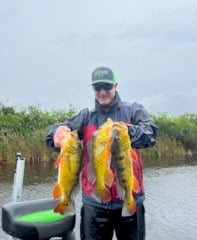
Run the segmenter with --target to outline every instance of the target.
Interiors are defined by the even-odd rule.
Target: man
[[[73,130],[77,130],[79,137],[83,142],[83,167],[81,176],[82,194],[81,224],[80,228],[81,238],[83,240],[95,240],[100,239],[105,240],[109,240],[113,238],[113,232],[115,231],[118,240],[141,240],[145,239],[145,221],[143,200],[144,202],[143,173],[141,157],[139,151],[140,148],[145,148],[153,146],[156,142],[157,128],[152,119],[142,105],[135,103],[122,102],[117,91],[117,83],[114,74],[110,68],[104,67],[99,67],[92,72],[92,85],[95,95],[95,108],[92,110],[84,109],[71,119],[63,123],[59,123],[52,126],[49,131],[46,140],[48,146],[53,149],[58,151],[64,140],[66,133]],[[88,165],[91,160],[91,156],[89,156],[87,148],[88,142],[92,140],[93,133],[108,119],[106,118],[111,118],[113,121],[126,123],[128,127],[128,133],[131,139],[132,146],[135,150],[137,155],[137,159],[134,164],[134,174],[139,182],[139,192],[134,194],[137,205],[137,210],[132,216],[122,217],[121,213],[123,202],[119,197],[116,186],[116,181],[115,179],[110,190],[111,191],[112,201],[105,203],[101,203],[92,198],[91,194],[94,187],[92,182],[89,181],[88,174]]]

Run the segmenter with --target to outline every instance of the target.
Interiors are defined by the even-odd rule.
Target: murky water
[[[197,165],[183,165],[178,167],[158,168],[144,168],[144,178],[146,197],[145,203],[146,213],[147,240],[156,240],[160,239],[171,240],[196,240],[197,232]],[[26,164],[25,170],[23,196],[23,200],[31,200],[52,197],[51,192],[57,177],[57,170],[55,170],[51,164],[29,165]],[[0,207],[11,201],[14,166],[10,165],[0,166]],[[77,219],[75,231],[77,240],[79,240],[79,224],[80,218],[79,213],[81,205],[80,197],[79,193],[76,199],[77,213]],[[0,222],[0,239],[8,239],[8,236],[1,230],[1,220]]]

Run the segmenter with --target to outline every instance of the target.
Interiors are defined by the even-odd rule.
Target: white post
[[[25,162],[25,158],[23,157],[21,157],[21,153],[17,153],[16,156],[16,164],[14,176],[13,187],[12,198],[13,202],[17,202],[21,201],[22,197],[23,182],[24,174]],[[10,236],[9,235],[8,240],[17,240],[17,238]]]
[[[25,159],[24,157],[21,157],[21,153],[17,153],[16,158],[16,167],[14,176],[13,189],[12,198],[14,202],[18,202],[21,201],[22,197],[23,181],[24,175]]]

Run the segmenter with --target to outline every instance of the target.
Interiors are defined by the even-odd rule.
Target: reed
[[[146,167],[153,166],[170,166],[174,165],[181,164],[185,161],[186,155],[187,154],[183,145],[178,141],[176,141],[176,139],[163,134],[160,136],[158,136],[156,145],[154,147],[146,149],[142,149],[141,152],[142,157],[144,166]]]
[[[57,122],[62,122],[76,114],[77,110],[74,107],[70,106],[67,110],[63,109],[48,111],[44,111],[31,106],[26,109],[18,109],[14,107],[7,106],[0,103],[0,162],[11,162],[15,160],[16,153],[20,152],[26,157],[27,161],[33,162],[38,161],[50,161],[55,159],[57,155],[46,146],[45,139],[49,125],[53,124]],[[197,114],[186,114],[176,117],[170,115],[166,113],[159,113],[152,116],[159,129],[159,133],[157,143],[153,148],[143,149],[141,151],[145,164],[149,164],[153,159],[157,159],[158,162],[167,161],[175,161],[175,159],[183,159],[187,154],[192,155],[197,153],[197,143],[196,139],[197,133]]]

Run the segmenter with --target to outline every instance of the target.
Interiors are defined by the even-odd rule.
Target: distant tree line
[[[26,156],[29,161],[46,161],[54,159],[55,154],[46,147],[45,138],[49,125],[59,122],[65,121],[77,113],[77,109],[70,105],[68,109],[58,109],[49,111],[43,110],[37,107],[31,106],[27,108],[19,108],[0,103],[0,161],[12,161],[15,157],[15,153],[20,152]],[[165,155],[176,155],[195,154],[197,151],[197,114],[193,113],[188,113],[178,116],[172,116],[167,113],[159,113],[157,114],[152,114],[153,119],[159,128],[158,135],[158,142],[154,148],[148,151],[142,151],[142,154],[146,157],[155,157],[160,158]]]
[[[158,125],[159,129],[159,134],[161,135],[165,135],[179,142],[183,145],[186,150],[197,150],[197,114],[193,113],[186,113],[182,115],[178,116],[171,116],[170,114],[166,113],[159,113],[157,114],[152,116],[156,124]]]

